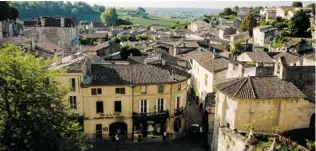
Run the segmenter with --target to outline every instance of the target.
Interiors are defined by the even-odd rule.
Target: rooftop
[[[214,59],[214,54],[210,52],[206,51],[202,51],[204,52],[193,53],[191,57],[195,60],[204,68],[210,72],[215,73],[213,72],[218,72],[224,70],[228,68],[228,65],[230,61],[220,57]]]
[[[286,61],[288,64],[295,63],[298,61],[302,61],[303,59],[300,57],[293,55],[289,53],[284,52],[280,52],[282,53],[279,53],[273,56],[274,61],[275,60],[277,60],[280,58],[278,57],[284,56],[286,60]]]
[[[109,34],[107,33],[88,33],[90,34],[86,34],[82,35],[82,37],[91,38],[104,38]]]
[[[94,21],[92,22],[91,23],[92,27],[95,28],[105,28],[106,26],[101,22]]]
[[[252,61],[262,63],[274,63],[274,61],[268,54],[264,52],[259,52],[260,51],[256,52],[245,52],[242,54],[240,55],[244,55],[243,54],[248,56]]]
[[[25,44],[30,44],[31,40],[31,39],[23,37],[10,37],[6,38],[0,39],[0,45],[4,45],[2,44],[6,43],[18,45]]]
[[[306,96],[293,84],[289,82],[280,80],[278,77],[272,76],[267,76],[265,77],[246,77],[233,79],[216,85],[215,89],[227,95],[239,98],[252,99],[272,99],[293,98],[306,98]]]

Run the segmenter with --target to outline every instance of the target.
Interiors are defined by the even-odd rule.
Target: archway
[[[309,127],[315,127],[315,113],[313,113],[310,119],[310,123]]]
[[[119,134],[119,135],[123,138],[127,136],[127,124],[123,122],[117,122],[110,124],[109,129],[109,134],[111,138],[115,138],[114,137],[118,132]]]

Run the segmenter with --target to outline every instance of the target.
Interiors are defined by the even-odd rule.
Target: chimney
[[[58,65],[62,64],[63,53],[60,49],[60,51],[56,52],[56,65]]]
[[[161,63],[164,67],[166,64],[165,60],[162,59],[161,62]]]
[[[32,35],[31,40],[31,44],[32,50],[35,50],[36,46],[36,42],[34,37]]]
[[[175,71],[171,70],[171,77],[173,80],[174,76],[174,72]]]
[[[63,17],[60,18],[60,23],[61,27],[65,27],[65,18]]]
[[[183,42],[182,45],[184,47],[186,47],[185,42]]]

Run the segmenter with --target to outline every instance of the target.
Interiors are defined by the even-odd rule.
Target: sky
[[[210,8],[221,9],[227,7],[233,7],[237,5],[240,7],[249,6],[267,6],[269,7],[276,6],[291,5],[293,1],[273,1],[269,0],[265,1],[249,0],[245,1],[241,1],[215,0],[102,0],[104,1],[96,0],[82,0],[90,4],[94,4],[103,5],[106,7],[146,7],[167,8]],[[304,6],[310,3],[314,2],[314,0],[309,0],[311,1],[304,1],[303,4]]]

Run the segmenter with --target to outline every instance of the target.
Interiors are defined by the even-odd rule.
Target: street
[[[204,146],[203,135],[201,134],[192,134],[188,133],[184,136],[176,140],[170,141],[163,141],[143,143],[133,143],[129,141],[120,141],[118,147],[119,145],[118,150],[121,151],[175,151],[205,151]],[[188,105],[188,126],[191,124],[201,124],[202,122],[202,116],[200,112],[199,113],[198,105],[191,101],[191,105]],[[116,142],[114,141],[99,141],[101,142],[97,142],[93,143],[94,147],[91,151],[116,151]]]

